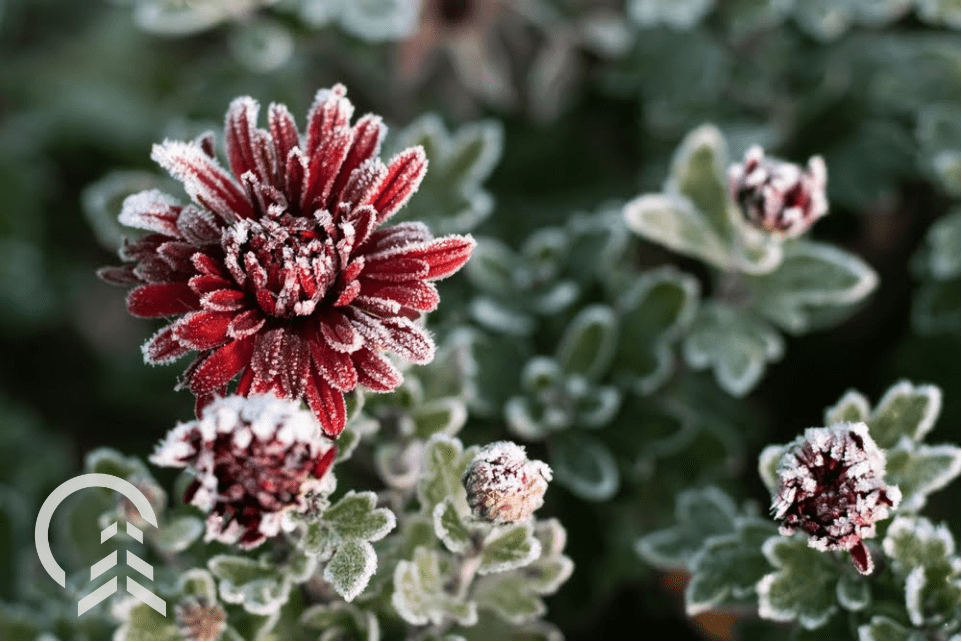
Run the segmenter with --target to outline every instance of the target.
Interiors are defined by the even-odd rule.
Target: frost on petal
[[[221,220],[229,222],[239,217],[248,218],[253,215],[253,209],[241,189],[221,167],[198,147],[187,143],[166,140],[162,145],[154,145],[151,157],[174,177],[182,182],[186,191],[194,201],[215,213]]]
[[[355,108],[346,97],[346,88],[340,83],[329,89],[323,89],[317,92],[314,103],[308,113],[307,136],[305,152],[309,157],[314,155],[324,140],[336,129],[348,127]]]
[[[177,221],[181,208],[177,199],[158,190],[149,190],[131,195],[124,199],[118,219],[121,224],[130,227],[159,233],[175,237],[180,236],[177,226]]]
[[[235,340],[215,350],[201,360],[194,369],[190,372],[187,384],[190,390],[196,395],[217,391],[224,387],[245,367],[249,365],[254,347],[254,335],[241,339]]]
[[[401,373],[384,357],[366,348],[362,348],[351,355],[358,374],[359,383],[370,390],[377,392],[389,392],[397,388],[403,380]]]
[[[467,493],[467,501],[476,517],[485,521],[500,523],[512,523],[528,519],[543,504],[543,497],[552,478],[551,468],[542,461],[528,459],[523,447],[508,441],[499,441],[486,446],[479,451],[463,473],[462,482]]]
[[[143,345],[142,350],[145,362],[154,365],[166,364],[176,360],[190,352],[190,348],[181,344],[175,337],[173,326],[169,326],[160,330],[149,340]]]
[[[334,439],[342,432],[346,422],[346,407],[343,393],[333,388],[319,374],[314,374],[310,379],[305,390],[305,395],[307,403],[321,424],[323,432]]]
[[[212,349],[221,345],[227,340],[227,331],[232,318],[231,313],[219,312],[198,311],[187,315],[173,325],[175,338],[183,345],[195,350],[202,351]]]
[[[199,307],[199,301],[196,295],[186,283],[150,283],[136,288],[130,292],[127,298],[127,307],[129,312],[135,316],[147,318],[153,318],[181,314],[195,310]]]
[[[388,219],[402,207],[418,188],[427,170],[427,159],[423,149],[419,146],[404,151],[395,156],[388,165],[388,170],[381,182],[368,201],[378,213],[377,222],[381,223]]]
[[[235,176],[240,177],[251,171],[261,183],[268,183],[273,175],[273,167],[272,148],[266,137],[266,133],[256,127],[259,110],[258,102],[249,97],[234,99],[229,109],[225,121],[225,140],[229,164]]]

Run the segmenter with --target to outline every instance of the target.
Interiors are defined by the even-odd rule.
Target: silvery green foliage
[[[121,210],[124,199],[133,194],[150,189],[161,189],[168,183],[162,178],[149,172],[137,171],[113,171],[85,187],[81,194],[81,204],[88,223],[102,247],[113,252],[119,251],[124,238],[137,238],[142,232],[122,224],[118,219],[117,213]],[[165,190],[172,191],[172,187]]]
[[[702,20],[714,8],[715,0],[630,0],[627,6],[628,15],[641,27],[649,27],[659,25],[664,25],[677,30],[688,30]]]
[[[631,230],[646,239],[705,262],[716,271],[715,295],[701,308],[684,340],[684,354],[688,364],[697,369],[712,368],[721,387],[735,396],[743,396],[757,386],[768,364],[784,357],[784,342],[777,329],[796,334],[836,323],[877,286],[878,275],[858,257],[832,245],[766,233],[749,224],[729,195],[725,173],[729,162],[726,143],[719,129],[707,124],[691,132],[676,151],[663,192],[643,195],[625,205],[624,216]]]
[[[427,114],[406,127],[397,136],[394,147],[398,150],[421,145],[430,164],[430,169],[419,187],[418,195],[393,220],[412,220],[424,222],[437,235],[472,231],[491,214],[494,204],[493,196],[482,187],[500,160],[503,144],[503,128],[499,121],[487,120],[462,125],[455,131],[449,133],[438,114]]]
[[[183,0],[133,0],[134,20],[140,28],[153,33],[169,36],[184,36],[202,32],[225,22],[244,19],[261,7],[273,4],[278,0],[193,0],[188,2]]]
[[[374,42],[399,40],[411,34],[416,27],[421,8],[421,0],[298,0],[289,2],[304,22],[312,27],[322,27],[331,24],[336,24],[348,34],[367,41]]]
[[[960,331],[960,277],[962,273],[960,241],[962,234],[962,215],[955,212],[941,217],[929,229],[923,246],[914,257],[912,266],[915,276],[922,281],[915,295],[912,312],[913,325],[919,332],[927,334]]]
[[[835,40],[856,26],[880,27],[898,20],[910,12],[915,4],[912,0],[811,0],[795,2],[794,17],[800,28],[813,37],[825,41]]]

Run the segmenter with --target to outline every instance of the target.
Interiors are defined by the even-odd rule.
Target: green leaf
[[[351,539],[340,542],[331,560],[326,564],[323,577],[347,602],[351,602],[367,585],[377,568],[377,556],[372,545],[368,541],[359,539]]]
[[[726,241],[732,238],[733,220],[727,192],[728,151],[724,138],[720,131],[712,125],[703,125],[690,132],[684,139],[675,153],[666,187],[666,193],[682,195],[690,200],[720,238]]]
[[[690,562],[692,577],[685,590],[687,615],[693,616],[754,595],[755,586],[771,568],[761,550],[764,542],[777,532],[773,522],[756,518],[740,518],[736,520],[734,532],[709,538]]]
[[[196,516],[182,516],[172,519],[168,519],[153,536],[151,541],[156,547],[165,552],[176,553],[184,551],[204,533],[204,522]]]
[[[430,439],[425,447],[422,472],[417,488],[417,495],[423,511],[426,515],[432,515],[435,506],[446,498],[451,498],[464,513],[468,512],[466,494],[461,482],[461,477],[477,451],[476,446],[465,450],[458,439],[441,434],[437,434]]]
[[[617,368],[631,378],[634,388],[642,394],[649,394],[669,377],[674,365],[674,357],[669,344],[678,339],[693,321],[697,308],[700,289],[697,279],[670,267],[650,271],[641,275],[619,301],[618,308],[621,315],[621,332],[616,359]]]
[[[290,585],[282,570],[278,570],[274,565],[244,557],[224,554],[212,557],[208,562],[208,568],[215,577],[220,580],[218,586],[221,600],[229,604],[241,604],[246,611],[256,615],[269,615],[278,611],[288,600]]]
[[[919,442],[932,428],[941,409],[941,389],[932,385],[913,386],[909,381],[899,381],[887,391],[870,416],[868,423],[871,436],[881,448],[886,449],[893,447],[903,435]]]
[[[897,485],[902,494],[902,498],[899,508],[903,511],[918,511],[923,507],[928,495],[942,488],[959,476],[962,465],[962,450],[952,445],[929,446],[915,443],[908,437],[903,436],[898,444],[887,451],[886,482]]]
[[[331,602],[322,604],[316,604],[304,610],[299,620],[302,625],[308,628],[323,630],[320,639],[330,640],[337,639],[362,639],[375,640],[380,638],[380,626],[375,614],[370,611],[345,602]]]
[[[392,511],[386,508],[376,508],[377,502],[377,497],[372,491],[364,492],[348,491],[340,500],[323,513],[323,519],[336,534],[343,540],[359,539],[363,540],[376,541],[382,538],[396,526],[396,519]]]
[[[456,434],[464,425],[468,418],[468,408],[463,400],[453,397],[447,397],[429,401],[419,405],[412,412],[415,428],[415,435],[422,439],[427,439],[437,433],[452,435]]]
[[[481,561],[477,572],[482,575],[494,573],[499,573],[527,565],[541,554],[541,544],[534,536],[534,528],[531,520],[520,524],[497,526],[485,538],[482,544]]]
[[[650,27],[664,25],[677,30],[689,30],[698,24],[712,9],[715,4],[714,0],[630,0],[627,6],[627,11],[630,18],[641,27]]]
[[[918,0],[917,4],[918,6],[917,13],[919,18],[925,22],[930,24],[958,29],[960,25],[960,4],[959,0]]]
[[[864,422],[868,422],[870,415],[870,405],[868,399],[860,393],[853,390],[846,392],[840,400],[833,406],[827,408],[824,415],[825,419],[825,425],[831,425],[836,423],[849,422],[853,423]]]
[[[502,575],[498,575],[481,578],[473,586],[473,594],[479,608],[490,610],[505,621],[518,625],[531,621],[545,614],[548,609],[538,594],[530,589],[526,577],[519,574],[510,573]]]
[[[651,533],[639,539],[636,545],[636,551],[640,557],[652,565],[662,568],[684,568],[693,563],[693,557],[710,538],[729,534],[735,530],[738,508],[732,499],[717,487],[709,487],[702,489],[685,490],[678,495],[675,510],[676,525]]]
[[[836,595],[840,606],[845,609],[851,611],[859,611],[865,609],[869,604],[871,600],[871,590],[870,583],[867,578],[854,572],[844,572],[840,578],[836,587]]]
[[[685,358],[689,365],[697,369],[712,367],[719,385],[733,396],[743,396],[756,386],[763,374],[767,363],[780,360],[784,352],[784,344],[781,336],[765,322],[757,319],[746,312],[718,304],[708,304],[701,308],[683,344]]]
[[[618,489],[620,481],[617,465],[613,456],[604,444],[591,436],[574,431],[565,431],[557,435],[551,442],[551,461],[555,480],[580,498],[592,501],[604,501],[614,496]]]
[[[618,325],[614,312],[608,306],[594,305],[582,309],[567,327],[560,341],[557,352],[557,361],[566,373],[580,375],[589,380],[595,380],[604,375],[610,365],[617,346]]]
[[[869,623],[859,626],[858,631],[859,639],[867,641],[883,641],[926,640],[926,636],[917,632],[886,616],[877,615],[872,617]]]
[[[465,265],[465,273],[473,286],[487,293],[497,296],[503,296],[505,292],[513,292],[517,290],[520,284],[516,275],[521,268],[521,258],[509,247],[500,241],[492,238],[481,237],[476,239],[478,244],[472,253],[471,260]]]
[[[806,629],[814,629],[824,624],[837,609],[835,587],[839,578],[839,571],[828,554],[809,548],[807,537],[799,536],[788,538],[776,535],[765,542],[762,549],[766,559],[778,570],[763,577],[756,586],[759,599],[759,614],[762,618],[778,621],[797,621]]]
[[[770,445],[765,447],[759,456],[758,469],[759,475],[771,495],[773,495],[779,484],[778,466],[785,451],[785,445]]]
[[[918,567],[936,568],[944,565],[955,554],[955,544],[952,534],[944,524],[936,526],[924,517],[914,516],[898,516],[891,523],[882,544],[883,550],[891,562],[894,570],[901,575],[905,576]]]
[[[139,602],[131,605],[117,634],[117,639],[136,641],[151,641],[174,640],[182,639],[175,620],[171,617],[166,617],[144,603]]]
[[[962,298],[960,298],[960,279],[944,281],[927,281],[920,285],[912,309],[912,321],[915,328],[920,334],[958,333],[962,316]]]
[[[624,217],[630,230],[649,241],[662,245],[678,253],[700,259],[721,269],[728,269],[732,262],[726,242],[691,201],[682,196],[663,194],[645,194],[625,204]]]
[[[839,309],[859,302],[875,289],[879,278],[872,268],[858,257],[828,244],[801,240],[785,244],[783,262],[771,273],[750,277],[749,285],[753,293],[753,310],[789,332],[800,333],[819,325],[823,319],[827,320]]]
[[[452,553],[464,553],[472,543],[472,531],[464,522],[461,515],[449,498],[445,499],[436,505],[432,515],[435,534]]]
[[[473,626],[477,621],[477,606],[475,602],[461,599],[445,592],[444,587],[450,572],[449,564],[443,564],[440,553],[419,546],[412,561],[400,561],[395,568],[394,577],[394,590],[391,601],[397,613],[408,623],[419,626],[428,624],[441,625],[446,619],[450,619],[464,626]]]

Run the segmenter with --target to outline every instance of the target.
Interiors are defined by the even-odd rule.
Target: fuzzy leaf
[[[391,510],[386,508],[376,508],[377,498],[373,492],[364,492],[348,491],[338,502],[326,510],[323,514],[323,518],[334,533],[344,540],[354,539],[376,541],[382,538],[396,526],[396,519]]]
[[[479,608],[490,610],[506,621],[516,625],[531,621],[545,614],[547,609],[544,603],[537,594],[528,587],[527,579],[523,575],[514,573],[491,576],[479,579],[475,584],[473,592]]]
[[[452,553],[463,553],[471,543],[472,531],[465,524],[459,512],[449,498],[445,498],[435,506],[432,516],[435,534]]]
[[[852,572],[844,572],[840,578],[836,586],[836,594],[840,606],[845,609],[851,611],[859,611],[865,609],[869,604],[871,600],[871,591],[870,582],[862,575]]]
[[[325,567],[323,578],[347,601],[351,602],[367,585],[377,566],[377,557],[373,547],[368,541],[359,539],[350,539],[340,543],[332,558]]]
[[[732,237],[732,222],[727,191],[727,177],[728,153],[724,137],[718,129],[711,125],[703,125],[690,132],[681,143],[673,158],[669,178],[666,184],[666,192],[685,196],[690,200],[720,238],[726,241]]]
[[[677,30],[688,30],[697,25],[711,10],[715,4],[714,0],[630,0],[627,9],[629,17],[641,27],[650,27],[664,25]]]
[[[928,446],[914,443],[911,439],[903,436],[900,443],[887,451],[886,478],[888,482],[898,486],[902,494],[900,510],[918,511],[923,507],[928,495],[942,488],[959,476],[962,465],[962,450],[951,445]]]
[[[300,617],[300,623],[307,628],[316,629],[323,631],[320,639],[378,639],[380,630],[379,624],[376,616],[373,612],[359,608],[354,605],[343,602],[331,602],[322,604],[316,604],[304,610]]]
[[[835,423],[846,422],[858,423],[859,422],[868,422],[870,414],[870,406],[866,397],[854,390],[851,390],[846,392],[840,400],[833,406],[826,409],[825,414],[825,425],[831,425]]]
[[[614,312],[606,306],[594,305],[583,309],[568,325],[560,341],[557,353],[557,361],[566,373],[580,375],[589,380],[595,380],[604,375],[610,365],[617,346],[618,325]]]
[[[551,444],[551,461],[555,480],[577,496],[590,501],[604,501],[611,498],[617,491],[620,483],[617,465],[613,456],[604,444],[593,437],[574,431],[566,431],[558,434]]]
[[[693,557],[711,537],[731,534],[736,527],[735,519],[738,509],[730,497],[716,487],[708,487],[703,489],[687,490],[679,494],[675,508],[676,525],[651,533],[638,540],[635,551],[647,562],[660,568],[684,568],[693,563]]]
[[[499,573],[524,566],[538,557],[541,552],[541,544],[534,536],[533,524],[530,520],[523,523],[512,525],[499,526],[493,529],[485,539],[482,545],[481,562],[477,572],[482,575],[494,573]]]
[[[696,279],[671,267],[654,270],[643,274],[619,301],[621,336],[616,357],[617,368],[630,377],[636,390],[643,394],[649,394],[670,376],[675,359],[668,344],[678,339],[695,318],[700,288]]]
[[[759,475],[771,495],[773,495],[779,484],[779,478],[777,470],[780,461],[785,451],[785,445],[768,445],[759,455],[758,469]]]
[[[521,259],[510,247],[495,239],[482,237],[477,239],[477,245],[472,254],[472,258],[465,266],[465,273],[472,285],[485,292],[497,296],[503,296],[505,292],[514,292],[518,286],[515,275],[521,268]]]
[[[925,518],[916,516],[911,517],[901,516],[893,520],[882,543],[885,554],[891,560],[894,570],[903,576],[908,574],[917,567],[940,567],[955,553],[955,543],[951,533],[945,525],[936,526]]]
[[[884,641],[891,640],[895,641],[916,640],[926,640],[925,635],[914,631],[889,617],[880,615],[875,615],[868,623],[858,627],[859,639],[865,641]]]
[[[765,322],[757,319],[742,311],[716,304],[709,304],[701,308],[684,342],[684,356],[689,365],[697,369],[712,367],[719,385],[733,396],[743,396],[756,386],[763,374],[767,363],[780,360],[784,352],[783,338]]]
[[[809,548],[806,537],[800,536],[789,538],[775,536],[765,542],[762,549],[766,558],[777,570],[764,576],[755,587],[759,597],[759,614],[762,618],[778,621],[789,621],[796,620],[806,629],[814,629],[824,624],[836,610],[835,586],[839,577],[839,571],[828,554]]]
[[[907,381],[900,381],[887,391],[872,413],[868,422],[870,433],[879,446],[884,449],[894,447],[903,435],[919,442],[932,428],[941,408],[941,390],[935,386],[929,385],[914,386]]]
[[[662,245],[678,253],[697,258],[722,269],[727,269],[731,263],[726,244],[723,239],[692,202],[683,196],[663,194],[645,194],[626,204],[624,211],[624,216],[629,229],[651,242]]]
[[[437,433],[442,433],[448,435],[454,435],[463,427],[468,418],[468,408],[463,400],[453,397],[437,399],[418,405],[412,412],[415,427],[414,434],[421,439],[427,439]]]
[[[139,602],[132,605],[125,615],[123,623],[116,633],[118,639],[137,641],[157,641],[182,639],[175,621],[172,617],[166,617],[144,603]]]
[[[272,565],[244,557],[224,554],[212,557],[208,562],[208,567],[213,575],[220,580],[218,586],[221,599],[226,603],[242,605],[245,610],[256,615],[268,615],[277,611],[287,602],[290,585],[288,579]]]
[[[400,561],[395,568],[394,577],[394,590],[391,601],[398,614],[407,622],[414,625],[424,625],[430,623],[438,625],[450,618],[463,626],[473,626],[477,621],[477,605],[472,601],[465,601],[445,592],[444,587],[449,570],[442,562],[440,553],[424,548],[417,548],[413,561]]]
[[[878,284],[878,275],[858,257],[830,245],[806,241],[785,244],[783,262],[771,273],[750,278],[750,286],[754,294],[753,310],[789,332],[799,333],[818,325],[821,320],[838,309],[862,301]]]
[[[476,446],[465,450],[458,439],[437,433],[426,445],[423,460],[422,475],[418,482],[417,493],[422,509],[427,515],[431,515],[437,504],[449,497],[458,504],[458,508],[467,513],[466,493],[461,483],[461,477],[477,450]]]
[[[690,562],[692,577],[685,591],[687,615],[693,616],[734,601],[742,600],[754,594],[756,584],[771,569],[761,550],[765,541],[776,533],[776,528],[772,522],[756,518],[738,518],[734,532],[709,538]]]
[[[204,533],[204,522],[195,516],[182,516],[163,523],[152,539],[152,543],[158,548],[166,552],[177,553],[185,550]]]

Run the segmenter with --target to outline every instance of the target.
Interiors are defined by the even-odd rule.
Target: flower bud
[[[870,574],[874,564],[862,539],[875,537],[875,523],[889,515],[889,511],[897,506],[901,498],[900,489],[884,484],[886,459],[884,453],[871,438],[865,423],[838,423],[826,428],[811,428],[789,445],[778,466],[779,485],[772,506],[776,519],[782,520],[781,533],[788,536],[800,529],[809,535],[809,546],[819,550],[849,550],[856,569],[863,574]]]
[[[188,598],[174,607],[175,620],[180,634],[184,640],[209,641],[218,639],[226,625],[226,611],[218,604],[209,604],[206,600],[198,598]]]
[[[511,523],[528,519],[543,503],[543,497],[553,473],[549,466],[541,461],[528,459],[523,447],[508,441],[499,441],[488,445],[481,449],[469,465],[462,477],[462,482],[467,492],[467,500],[475,517],[486,521],[498,523]]]
[[[729,187],[731,198],[736,201],[749,223],[765,232],[797,236],[809,229],[816,220],[828,212],[828,204],[826,195],[827,171],[823,159],[819,156],[810,157],[806,170],[795,164],[765,157],[762,147],[754,146],[748,150],[742,163],[732,165],[729,171]]]

